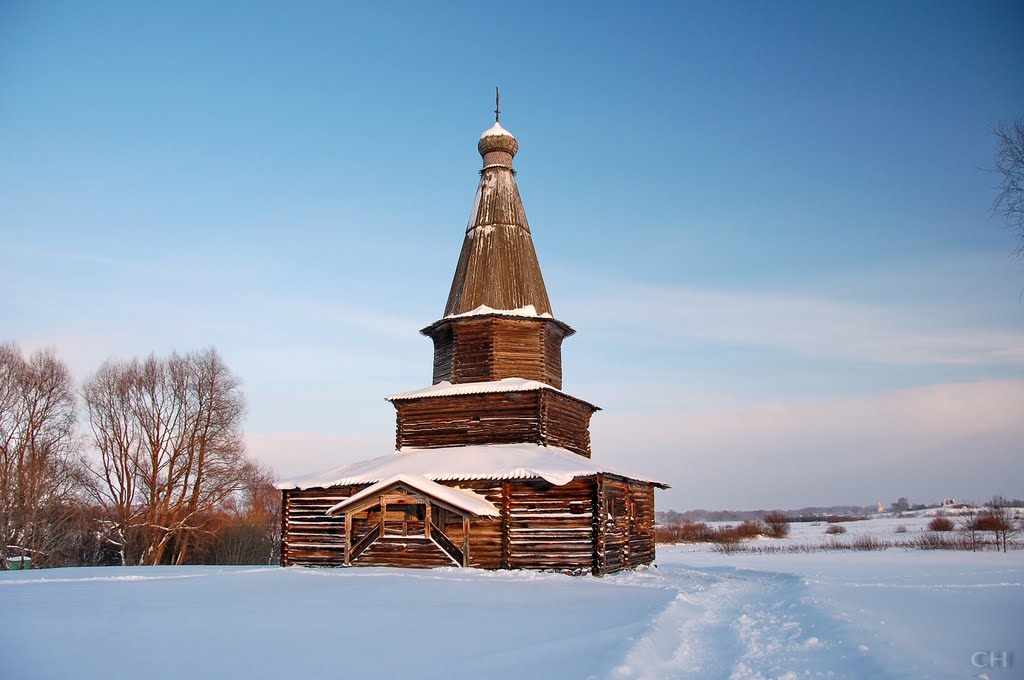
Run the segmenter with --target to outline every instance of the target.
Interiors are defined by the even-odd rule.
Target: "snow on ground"
[[[58,569],[0,573],[0,614],[6,624],[0,638],[0,678],[36,679],[145,677],[154,680],[194,676],[214,678],[351,677],[620,679],[727,678],[731,680],[829,678],[1018,678],[1024,676],[1024,658],[1017,659],[1024,616],[1024,552],[889,551],[722,555],[704,546],[660,546],[657,567],[600,578],[524,572],[487,572],[454,568],[434,570],[187,567]],[[825,526],[794,525],[794,541],[819,539]],[[874,532],[895,531],[895,523],[876,521]]]
[[[183,567],[59,569],[0,573],[0,611],[5,624],[0,639],[0,677],[22,680],[99,679],[265,678],[404,677],[431,678],[599,678],[622,658],[676,594],[668,588],[612,587],[598,579],[523,572],[488,572],[453,568],[436,570]]]

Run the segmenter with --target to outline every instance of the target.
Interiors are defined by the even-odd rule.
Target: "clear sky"
[[[478,178],[477,138],[493,121],[493,87],[502,86],[503,123],[520,141],[518,178],[555,314],[579,332],[564,344],[565,390],[603,407],[592,426],[594,458],[671,483],[658,499],[660,509],[763,507],[984,498],[996,493],[1024,498],[1024,261],[1009,256],[1016,242],[990,213],[993,193],[991,125],[1024,116],[1024,5],[1018,2],[767,2],[638,3],[41,2],[0,0],[0,340],[56,349],[82,380],[105,360],[215,346],[245,384],[249,451],[286,477],[381,455],[393,449],[394,414],[384,395],[430,384],[431,342],[416,332],[441,316]]]

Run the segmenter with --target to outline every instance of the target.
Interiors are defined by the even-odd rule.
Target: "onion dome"
[[[508,153],[513,156],[518,152],[518,143],[514,136],[500,125],[500,122],[496,122],[493,126],[482,134],[478,144],[478,150],[482,157],[488,153],[496,151],[503,151]]]
[[[483,158],[485,167],[494,165],[512,167],[512,159],[518,150],[518,143],[515,137],[501,126],[498,121],[493,126],[482,134],[478,144],[478,151]]]

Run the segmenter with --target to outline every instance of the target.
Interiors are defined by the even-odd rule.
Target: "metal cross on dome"
[[[497,85],[495,89],[496,91],[496,106],[495,113],[496,119],[495,117],[496,123],[500,121],[500,91]]]

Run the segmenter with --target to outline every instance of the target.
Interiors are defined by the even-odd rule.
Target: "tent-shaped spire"
[[[496,121],[480,138],[478,150],[484,160],[480,181],[445,311],[445,317],[468,313],[483,307],[493,310],[520,310],[532,306],[536,315],[551,314],[551,309],[511,161],[518,150],[518,141]]]

